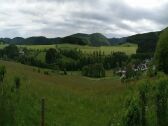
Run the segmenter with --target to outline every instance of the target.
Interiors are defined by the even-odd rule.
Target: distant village
[[[145,60],[141,63],[137,65],[132,65],[132,70],[135,72],[139,72],[139,71],[143,72],[148,70],[149,64],[152,60],[153,59],[147,59]],[[120,79],[126,78],[127,68],[126,67],[122,69],[121,68],[115,73],[120,76]],[[156,68],[154,65],[152,69],[155,70]]]

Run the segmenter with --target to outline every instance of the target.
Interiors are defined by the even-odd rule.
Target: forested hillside
[[[60,39],[62,38],[57,37],[59,38],[48,38],[41,36],[37,36],[39,37],[30,37],[28,38],[16,37],[12,39],[8,38],[0,38],[0,41],[4,42],[6,44],[11,44],[26,45],[47,45],[60,43]]]
[[[82,45],[99,46],[107,46],[120,44],[128,42],[138,44],[137,54],[138,53],[154,53],[155,49],[156,49],[156,45],[160,35],[161,31],[157,31],[159,32],[150,32],[148,33],[138,34],[126,37],[118,38],[108,38],[103,35],[99,33],[88,34],[80,33],[74,34],[69,36],[53,38],[48,38],[41,36],[25,38],[20,37],[16,37],[12,39],[8,38],[0,38],[0,41],[4,43],[10,44],[27,45],[42,45],[61,44],[65,44],[65,43]]]
[[[158,32],[153,32],[141,34],[139,34],[127,37],[127,41],[129,42],[138,44],[138,47],[137,52],[140,53],[154,53],[154,52],[156,48],[157,42],[159,38],[159,36],[161,32],[160,31]]]
[[[75,34],[61,38],[60,37],[56,38],[47,38],[42,36],[36,37],[31,37],[27,38],[17,37],[12,39],[8,38],[1,38],[0,41],[1,41],[8,44],[13,44],[26,45],[24,44],[29,45],[46,45],[55,44],[66,43],[82,45],[100,46],[106,45],[110,45],[110,44],[107,38],[103,35],[99,33],[90,34],[86,34],[79,33]]]
[[[158,40],[155,56],[156,62],[158,69],[165,72],[166,73],[168,73],[168,28],[164,29],[159,38],[159,42]]]

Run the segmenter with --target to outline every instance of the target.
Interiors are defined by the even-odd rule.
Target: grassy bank
[[[41,69],[39,73],[37,68],[19,64],[14,62],[0,61],[0,65],[5,65],[7,69],[7,74],[5,80],[5,84],[13,84],[13,80],[14,76],[19,76],[21,79],[21,87],[19,91],[19,99],[17,103],[17,109],[16,107],[15,117],[18,125],[30,126],[31,125],[40,125],[40,100],[43,96],[46,100],[46,104],[45,117],[46,125],[51,126],[51,125],[64,126],[107,126],[112,122],[115,126],[119,125],[122,113],[124,99],[128,89],[120,81],[118,77],[113,77],[111,72],[107,72],[108,77],[103,79],[92,79],[83,77],[77,72],[70,73],[66,76],[55,73],[50,72],[50,75],[44,75],[45,70]]]

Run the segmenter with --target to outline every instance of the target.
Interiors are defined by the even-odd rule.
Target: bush
[[[64,71],[64,75],[67,75],[67,72],[65,68]]]
[[[8,56],[7,57],[11,59],[16,59],[14,58],[18,57],[19,53],[19,50],[17,46],[13,44],[10,45],[4,48],[4,54]]]
[[[41,71],[39,67],[37,71],[38,71],[39,74]]]
[[[49,72],[48,71],[44,71],[45,76],[46,75],[49,75]]]
[[[155,98],[156,111],[157,121],[158,126],[166,126],[168,123],[168,80],[166,79],[162,79],[164,80],[160,80],[157,84]]]
[[[140,126],[140,108],[137,100],[135,98],[127,102],[127,107],[128,107],[124,114],[123,119],[123,126]]]
[[[15,77],[14,80],[15,85],[16,89],[19,89],[20,88],[21,80],[20,82],[20,77]]]
[[[60,52],[59,54],[58,50],[51,48],[48,50],[47,49],[45,60],[46,58],[46,63],[49,64],[54,64],[55,63],[57,58],[60,58]]]
[[[139,100],[140,110],[141,124],[142,126],[146,126],[147,121],[146,120],[146,109],[148,98],[147,99],[148,93],[148,89],[149,91],[148,86],[146,82],[143,83],[142,82],[139,88]]]
[[[155,67],[156,66],[150,65],[148,68],[147,73],[148,78],[149,77],[153,77],[157,75],[157,71]]]
[[[6,70],[5,66],[0,66],[0,82],[3,83],[4,78],[6,71]]]
[[[105,70],[103,66],[103,64],[101,64],[95,63],[97,64],[93,64],[83,67],[82,71],[82,75],[84,76],[93,77],[100,78],[101,77],[105,77]]]
[[[133,91],[131,91],[131,98],[129,94],[129,98],[126,102],[125,108],[125,114],[123,114],[123,126],[149,126],[147,125],[167,126],[168,122],[168,79],[166,78],[161,78],[156,81],[151,81],[147,80],[143,81],[140,82],[139,85],[138,93]]]

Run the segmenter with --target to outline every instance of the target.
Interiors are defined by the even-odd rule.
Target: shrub
[[[41,71],[39,67],[37,71],[38,71],[39,74]]]
[[[146,82],[142,83],[140,83],[139,92],[139,98],[140,112],[140,116],[141,114],[140,119],[141,119],[140,122],[141,120],[141,125],[144,126],[146,126],[146,109],[147,103],[148,97],[147,99],[148,91],[148,86]]]
[[[49,75],[49,72],[48,71],[44,71],[45,76],[46,75]]]
[[[140,126],[140,108],[138,102],[134,97],[133,99],[127,102],[127,105],[128,107],[124,114],[123,119],[123,126]]]
[[[126,109],[124,114],[123,115],[123,126],[145,126],[152,125],[163,126],[167,126],[168,122],[168,79],[166,78],[160,78],[159,80],[155,81],[143,81],[140,83],[139,84],[140,86],[138,90],[138,94],[133,91],[133,93],[131,90],[131,95],[129,95],[129,99],[126,100],[126,104],[125,107]]]
[[[51,64],[55,63],[57,58],[60,58],[60,53],[58,52],[59,51],[53,48],[49,48],[51,49],[47,50],[45,59],[47,64]]]
[[[128,64],[126,68],[126,79],[133,79],[135,76],[135,72],[132,67],[132,64]]]
[[[2,83],[3,82],[6,71],[6,70],[5,66],[0,66],[0,82]]]
[[[4,54],[8,56],[7,57],[11,59],[15,59],[19,54],[19,50],[17,46],[13,44],[10,45],[4,48]]]
[[[150,65],[148,68],[147,73],[148,78],[149,77],[153,77],[157,75],[157,71],[155,67],[156,66]]]
[[[160,80],[157,84],[155,98],[156,111],[157,121],[158,126],[166,126],[168,123],[168,111],[167,113],[168,107],[168,80],[166,79],[162,79],[164,80]]]
[[[65,68],[64,71],[64,75],[67,75],[67,72]]]
[[[21,80],[20,82],[20,77],[17,77],[17,75],[14,79],[14,81],[16,89],[19,89],[20,88]]]
[[[93,77],[100,78],[101,77],[105,77],[105,70],[103,66],[103,64],[99,63],[101,64],[95,63],[97,64],[93,64],[83,67],[82,71],[82,75],[84,76]]]

